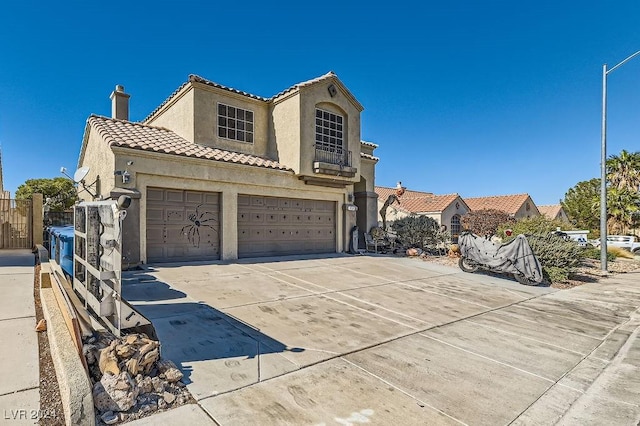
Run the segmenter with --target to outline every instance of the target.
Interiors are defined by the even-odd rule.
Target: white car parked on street
[[[635,254],[640,254],[640,243],[637,236],[607,235],[607,246],[613,246],[622,248],[630,251]],[[594,240],[594,245],[599,248],[600,245],[600,239]]]

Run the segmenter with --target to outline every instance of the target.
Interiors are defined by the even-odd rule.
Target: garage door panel
[[[199,192],[185,191],[184,196],[185,201],[186,203],[197,204],[202,204],[203,202],[203,194]]]
[[[172,202],[176,202],[180,203],[184,202],[184,192],[186,191],[178,190],[166,190],[165,195],[165,201]]]
[[[151,208],[151,207],[147,209],[147,220],[158,221],[159,221],[163,220],[164,214],[164,210],[160,208]]]
[[[147,201],[160,201],[164,200],[164,191],[157,189],[149,188],[147,191]]]
[[[252,257],[312,253],[331,253],[336,251],[335,226],[336,203],[328,201],[322,201],[318,204],[312,200],[266,197],[246,196],[238,195],[238,257]],[[323,210],[319,211],[314,210],[317,205],[321,206]]]
[[[165,210],[166,214],[165,221],[168,222],[179,222],[181,223],[185,221],[186,216],[185,216],[183,208],[178,208],[172,207]]]
[[[155,243],[162,242],[164,238],[164,234],[163,227],[159,226],[148,226],[147,229],[147,240]]]
[[[266,215],[260,212],[253,212],[250,217],[250,221],[254,224],[259,224],[263,223]]]
[[[261,197],[253,196],[252,195],[250,204],[251,206],[260,207],[264,206],[264,197]]]
[[[219,259],[219,194],[171,189],[149,188],[147,192],[147,262],[173,262],[193,260],[214,260]]]

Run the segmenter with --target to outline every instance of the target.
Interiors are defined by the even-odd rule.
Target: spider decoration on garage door
[[[201,232],[207,233],[211,230],[217,234],[218,232],[215,226],[217,222],[214,213],[207,211],[200,212],[202,204],[197,206],[194,213],[188,215],[188,220],[192,222],[182,228],[181,233],[187,237],[187,240],[195,247],[199,249],[201,237]]]

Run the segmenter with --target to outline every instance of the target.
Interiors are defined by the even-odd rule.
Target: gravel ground
[[[48,337],[46,332],[38,332],[39,357],[40,355],[39,369],[40,381],[39,379],[40,409],[42,412],[52,414],[44,417],[39,420],[39,425],[52,426],[64,425],[64,416],[59,389],[54,366],[50,352]],[[34,296],[36,316],[36,323],[44,318],[41,304],[39,288],[40,288],[40,265],[35,266],[34,292]]]
[[[575,287],[590,282],[597,282],[603,275],[600,269],[600,261],[592,259],[585,259],[582,265],[578,268],[570,275],[570,279],[564,282],[550,284],[552,288],[565,289]],[[619,258],[614,261],[608,261],[608,270],[610,274],[617,274],[630,272],[640,270],[640,259],[637,255],[634,259],[625,259]],[[454,267],[458,267],[459,257],[441,256],[424,255],[419,257],[424,261],[431,262]]]

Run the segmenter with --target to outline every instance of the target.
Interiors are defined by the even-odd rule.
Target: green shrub
[[[543,268],[543,275],[546,280],[551,283],[555,283],[562,282],[567,280],[569,276],[569,271],[566,269],[552,266],[552,267]]]
[[[564,281],[568,278],[570,273],[581,263],[584,258],[584,248],[580,247],[574,240],[567,241],[563,238],[549,233],[535,233],[537,234],[526,235],[530,246],[533,252],[538,259],[543,269],[543,274],[548,281],[552,283]],[[514,232],[512,236],[505,238],[504,242],[509,241],[519,234]]]
[[[434,246],[440,243],[447,241],[449,237],[448,233],[441,231],[438,223],[435,219],[425,216],[412,215],[395,221],[391,223],[391,227],[395,231],[397,239],[401,245],[408,247],[418,247],[422,249],[429,246]]]
[[[583,253],[584,257],[587,258],[591,259],[600,260],[601,256],[601,252],[600,248],[595,248],[597,247],[589,246],[591,247],[584,248]],[[616,259],[616,255],[611,251],[607,250],[607,259],[608,261],[612,261]]]
[[[496,235],[501,238],[505,238],[505,231],[510,228],[513,232],[513,237],[520,234],[530,235],[535,234],[545,235],[560,228],[562,230],[568,230],[572,229],[571,225],[558,220],[552,220],[541,215],[528,218],[520,219],[514,223],[513,221],[503,223],[498,226]]]

